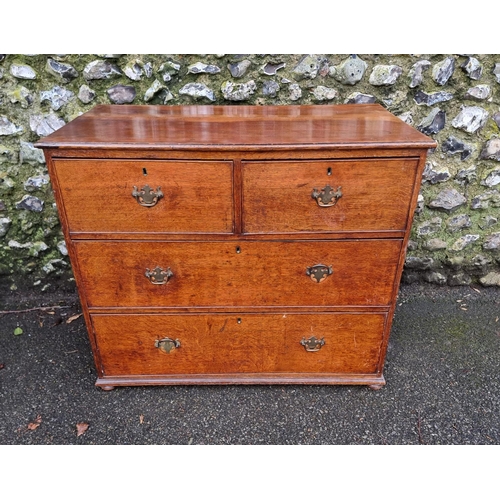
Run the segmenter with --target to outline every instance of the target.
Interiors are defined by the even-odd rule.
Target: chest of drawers
[[[405,252],[427,151],[436,143],[377,105],[265,106],[122,106],[100,105],[37,143],[44,151],[89,334],[98,376],[96,385],[106,390],[122,385],[172,384],[365,384],[377,389],[384,384],[383,367]]]

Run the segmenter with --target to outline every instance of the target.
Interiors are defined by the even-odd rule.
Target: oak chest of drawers
[[[121,385],[170,384],[290,384],[366,384],[376,389],[384,384],[383,367],[405,252],[427,151],[436,143],[377,105],[265,106],[122,106],[102,105],[79,117],[37,144],[44,151],[98,371],[97,385],[106,390]]]

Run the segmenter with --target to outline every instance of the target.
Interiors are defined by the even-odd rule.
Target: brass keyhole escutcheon
[[[179,340],[177,339],[163,338],[165,339],[157,340],[155,342],[155,347],[159,348],[162,352],[164,352],[168,354],[174,349],[179,348],[181,344]]]
[[[134,197],[141,206],[148,207],[152,207],[156,205],[160,199],[164,196],[159,186],[154,190],[147,184],[143,187],[138,189],[136,186],[133,186],[132,196]]]
[[[327,277],[333,274],[332,266],[328,266],[321,264],[317,264],[306,269],[306,274],[310,277],[312,281],[316,283],[320,283],[324,281]]]
[[[318,206],[323,207],[332,207],[336,205],[338,201],[342,196],[342,187],[340,186],[335,189],[333,189],[330,185],[326,185],[323,189],[318,189],[314,188],[310,196],[317,202]]]

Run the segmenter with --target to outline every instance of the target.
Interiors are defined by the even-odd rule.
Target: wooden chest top
[[[108,148],[173,149],[183,150],[202,149],[279,149],[296,150],[330,148],[354,149],[377,148],[435,148],[435,142],[402,121],[377,104],[355,105],[239,106],[183,106],[99,105],[37,143],[37,147],[48,148],[71,148],[104,149]]]

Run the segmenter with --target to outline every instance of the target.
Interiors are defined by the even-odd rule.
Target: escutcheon
[[[168,354],[174,349],[179,348],[181,344],[179,340],[177,339],[163,338],[165,339],[157,340],[155,342],[155,347],[159,348],[162,352],[164,352]]]
[[[333,189],[330,185],[326,185],[323,189],[318,189],[314,188],[312,192],[311,197],[316,200],[318,206],[323,207],[330,207],[335,206],[338,201],[342,196],[342,189],[340,185],[337,189]]]
[[[328,266],[321,264],[317,264],[306,269],[306,274],[310,277],[312,281],[316,283],[320,283],[324,281],[327,277],[333,273],[332,266]]]
[[[152,189],[149,185],[145,185],[145,186],[139,189],[135,186],[133,186],[132,196],[134,197],[141,206],[150,207],[154,206],[158,203],[159,199],[164,196],[162,192],[160,187],[157,187],[156,191]]]
[[[149,268],[146,268],[145,276],[147,277],[152,284],[158,285],[162,285],[167,283],[174,275],[170,268],[164,269],[158,266],[151,271]]]
[[[317,338],[313,336],[307,339],[303,337],[301,341],[300,340],[300,344],[304,346],[305,350],[309,352],[315,352],[320,350],[323,345],[325,345],[325,341],[324,338],[319,339],[315,339]]]

